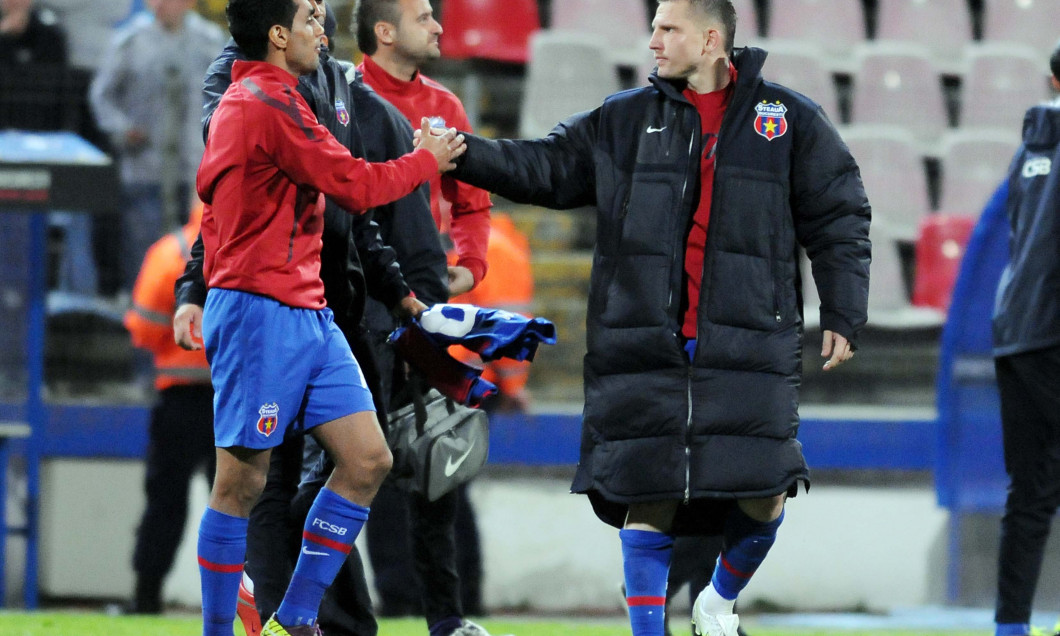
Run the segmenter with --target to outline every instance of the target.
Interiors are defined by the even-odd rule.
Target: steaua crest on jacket
[[[344,126],[348,126],[350,122],[350,115],[344,103],[341,99],[336,99],[335,104],[336,113],[338,121]]]
[[[276,429],[278,422],[278,404],[274,402],[270,404],[263,404],[259,409],[259,418],[256,425],[257,431],[267,437],[271,435]]]
[[[785,116],[788,109],[779,100],[771,104],[764,100],[755,107],[757,114],[754,124],[756,133],[770,141],[787,133],[788,126]]]

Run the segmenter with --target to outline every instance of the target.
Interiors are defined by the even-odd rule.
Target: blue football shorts
[[[204,310],[202,330],[214,391],[214,424],[215,446],[225,448],[236,446],[259,449],[276,447],[289,435],[303,433],[316,426],[361,411],[376,411],[363,374],[342,333],[335,323],[330,308],[318,310],[290,307],[268,297],[227,289],[210,289]]]

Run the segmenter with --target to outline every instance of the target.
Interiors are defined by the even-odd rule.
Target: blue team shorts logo
[[[778,101],[771,104],[763,101],[755,107],[757,115],[754,124],[755,132],[770,141],[785,134],[788,128],[785,116],[788,108]]]
[[[278,404],[274,402],[270,404],[265,404],[260,407],[258,412],[259,416],[256,426],[257,431],[264,436],[268,437],[276,430],[278,422]]]
[[[431,128],[443,129],[448,128],[444,117],[440,116],[433,116],[429,118],[429,123]]]
[[[344,126],[348,126],[350,122],[350,115],[344,103],[341,99],[336,99],[335,104],[336,113],[338,121]]]

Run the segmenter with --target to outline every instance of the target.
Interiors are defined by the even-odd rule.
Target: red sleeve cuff
[[[465,267],[471,272],[474,281],[474,285],[478,285],[486,275],[488,268],[486,261],[475,257],[460,257],[457,262],[457,266]]]

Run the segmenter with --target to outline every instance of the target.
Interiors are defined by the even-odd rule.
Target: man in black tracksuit
[[[350,215],[327,200],[321,259],[321,277],[325,286],[325,297],[363,370],[383,423],[387,409],[393,374],[393,357],[378,359],[380,337],[361,325],[368,303],[376,305],[374,325],[388,333],[391,326],[378,316],[399,309],[408,311],[448,299],[445,255],[431,216],[425,185],[407,197],[378,209],[380,214]],[[303,439],[291,439],[273,453],[266,489],[251,514],[248,532],[247,574],[255,582],[254,596],[260,615],[268,618],[279,605],[290,577],[304,517],[313,498],[316,490],[298,493],[304,463],[314,465],[319,448],[303,450]],[[363,84],[352,67],[341,64],[324,51],[317,73],[299,79],[298,89],[320,120],[354,156],[377,162],[392,159],[412,150],[412,130],[402,115]],[[360,556],[355,546],[343,569],[322,601],[319,622],[326,633],[344,636],[373,636],[378,632]],[[230,81],[232,61],[245,58],[231,40],[208,71],[204,87],[204,128]],[[184,275],[177,283],[177,300],[179,308],[199,312],[207,292],[202,275],[202,243],[199,237]]]
[[[620,530],[633,636],[660,633],[674,535],[723,534],[723,549],[710,584],[694,603],[693,622],[703,636],[735,636],[739,625],[732,604],[772,545],[783,516],[784,500],[810,479],[797,436],[803,322],[797,248],[806,248],[821,301],[820,315],[826,371],[849,359],[867,317],[870,209],[855,161],[819,106],[805,96],[761,78],[766,52],[755,48],[733,49],[735,10],[727,0],[660,0],[650,45],[658,65],[649,86],[614,94],[595,110],[571,116],[543,139],[493,141],[466,134],[468,149],[452,176],[510,199],[552,208],[596,207],[597,232],[588,303],[581,455],[571,491],[588,495],[598,517]]]
[[[993,321],[995,367],[1000,396],[1005,466],[1010,482],[1001,529],[996,617],[996,636],[1022,636],[1030,633],[1031,608],[1052,520],[1060,506],[1060,253],[1058,247],[1060,224],[1060,100],[1028,109],[1023,126],[1023,142],[1009,169],[1007,209],[1010,226],[1010,260],[998,284]],[[1060,91],[1060,44],[1050,58],[1053,86]]]

